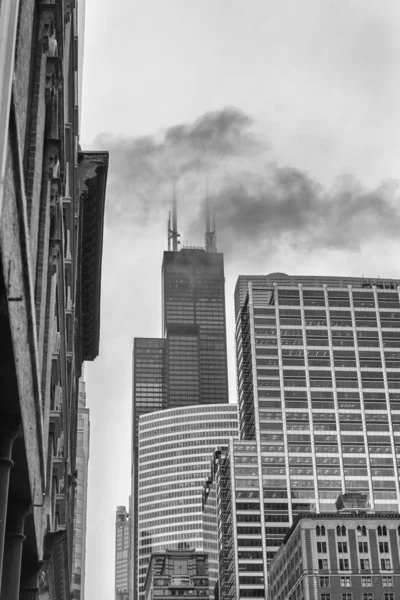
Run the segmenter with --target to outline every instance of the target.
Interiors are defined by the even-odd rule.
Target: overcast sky
[[[225,253],[229,369],[231,401],[236,401],[233,332],[233,290],[238,274],[281,272],[304,274],[398,277],[399,235],[398,185],[400,156],[400,4],[394,0],[140,0],[87,0],[81,144],[85,149],[110,149],[110,162],[104,237],[100,357],[86,367],[87,403],[91,411],[91,447],[89,485],[86,597],[107,600],[114,598],[115,506],[129,504],[131,450],[131,364],[133,337],[161,335],[161,260],[167,245],[166,225],[173,180],[177,181],[180,232],[184,244],[203,244],[202,202],[207,184],[216,214],[219,250]]]

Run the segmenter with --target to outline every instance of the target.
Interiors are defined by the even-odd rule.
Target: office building
[[[202,502],[203,485],[210,469],[210,462],[215,448],[227,444],[230,437],[236,438],[238,434],[238,420],[237,405],[219,404],[168,409],[141,416],[139,422],[139,473],[138,500],[139,598],[143,598],[146,573],[152,553],[163,552],[167,549],[177,549],[183,544],[187,544],[196,550],[206,552],[203,527]]]
[[[167,398],[166,394],[167,386],[167,372],[165,358],[165,340],[160,338],[134,338],[133,357],[133,439],[138,440],[138,425],[140,416],[151,412],[160,410],[167,407]]]
[[[193,551],[193,549],[168,550],[163,553],[156,553],[152,554],[145,582],[145,587],[144,600],[153,600],[156,598],[167,596],[178,596],[183,600],[192,600],[193,596],[200,596],[205,599],[209,599],[208,568],[208,559],[207,554]]]
[[[208,252],[203,249],[184,248],[178,252],[168,251],[164,253],[162,269],[163,296],[163,335],[166,340],[167,352],[167,403],[169,408],[176,406],[228,402],[227,352],[226,344],[225,297],[225,286],[223,254],[215,252]]]
[[[226,528],[225,524],[230,515],[226,511],[226,506],[227,494],[222,489],[220,461],[225,458],[227,451],[226,447],[217,447],[214,451],[211,461],[210,460],[211,471],[204,484],[202,499],[203,521],[204,550],[208,553],[210,591],[210,600],[217,600],[221,597],[226,597],[219,594],[226,588],[220,577],[220,571],[222,577],[226,577],[227,565],[222,568],[225,561],[232,560],[233,565],[233,555],[231,556],[228,550],[232,543],[225,535]],[[222,518],[222,511],[224,511],[224,518]],[[220,569],[219,564],[220,560],[222,564]],[[224,482],[229,480],[224,477]],[[223,508],[220,503],[224,503]]]
[[[203,540],[204,550],[208,555],[209,572],[210,594],[210,599],[219,598],[214,594],[218,594],[219,560],[218,528],[217,497],[217,487],[213,471],[208,478],[204,482],[202,494],[202,509],[203,531]],[[221,449],[217,447],[214,451],[210,461],[212,472],[213,470],[215,453],[221,453]]]
[[[115,522],[116,534],[115,561],[115,600],[128,600],[129,596],[129,590],[130,566],[131,556],[130,551],[131,547],[130,538],[130,522],[129,515],[124,506],[118,506],[116,513],[116,524]]]
[[[209,253],[202,249],[184,249],[179,252],[165,252],[163,262],[163,338],[135,338],[133,353],[133,411],[134,437],[137,437],[137,426],[140,415],[156,410],[188,405],[222,403],[228,403],[227,361],[223,254]]]
[[[132,441],[131,480],[132,484],[130,520],[131,532],[131,552],[133,564],[131,568],[131,600],[133,596],[133,587],[136,580],[138,541],[138,514],[137,510],[138,494],[137,476],[138,454],[138,429],[140,416],[148,413],[166,408],[167,404],[167,376],[165,354],[165,340],[161,338],[135,338],[133,350],[133,392],[132,415]]]
[[[400,563],[399,559],[400,517],[399,513],[370,513],[364,510],[345,510],[337,513],[301,514],[296,518],[271,564],[269,575],[269,600],[371,600],[376,599],[393,600],[400,595]]]
[[[81,600],[85,600],[85,570],[86,548],[87,512],[88,465],[89,461],[90,433],[90,427],[89,410],[86,406],[86,395],[85,382],[80,378],[79,385],[78,408],[77,439],[76,462],[76,469],[77,473],[76,480],[75,500],[74,511],[74,534],[72,568],[72,579],[71,588],[74,599]]]
[[[176,222],[176,205],[174,197],[172,221],[168,225],[168,251],[164,252],[162,267],[162,338],[135,338],[133,354],[133,398],[132,443],[132,488],[131,495],[133,507],[132,517],[133,572],[131,598],[136,597],[137,590],[138,556],[138,423],[140,416],[159,409],[208,404],[228,404],[228,385],[225,308],[225,284],[223,255],[217,252],[215,226],[212,231],[208,210],[206,217],[205,248],[185,247],[178,251],[178,236]]]
[[[335,501],[339,494],[349,492],[367,492],[372,512],[392,514],[399,511],[400,495],[397,463],[400,459],[400,308],[397,280],[367,280],[362,278],[292,277],[279,273],[261,277],[240,277],[235,292],[237,360],[239,403],[240,441],[231,441],[226,453],[216,466],[221,484],[230,489],[232,517],[225,524],[232,540],[232,578],[227,580],[232,589],[224,591],[224,598],[263,597],[266,593],[267,569],[296,515],[302,512],[336,512]],[[225,519],[222,504],[217,502],[220,509],[219,518]],[[251,570],[251,585],[248,579]]]

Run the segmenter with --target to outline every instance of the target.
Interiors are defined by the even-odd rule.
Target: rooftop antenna
[[[213,215],[213,225],[211,228],[211,214],[209,197],[208,188],[208,182],[206,182],[206,188],[205,211],[205,223],[206,227],[205,240],[205,250],[208,252],[217,252],[216,245],[215,217],[215,212]]]
[[[217,252],[217,238],[216,225],[215,210],[213,213],[213,229],[212,233],[213,237],[213,252]]]
[[[173,186],[172,209],[172,225],[171,222],[171,212],[169,212],[168,225],[168,250],[171,250],[171,241],[172,239],[172,251],[178,251],[178,245],[181,242],[177,239],[181,236],[180,235],[177,230],[177,210],[176,187],[176,183],[174,180]]]
[[[168,251],[171,251],[171,211],[169,211],[168,216],[167,229],[168,247]]]

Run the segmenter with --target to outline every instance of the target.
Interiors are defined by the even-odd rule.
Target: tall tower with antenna
[[[155,410],[211,404],[228,404],[228,389],[224,266],[223,255],[216,250],[215,220],[212,221],[209,204],[206,209],[206,232],[205,247],[181,247],[179,243],[176,184],[173,185],[172,208],[168,221],[168,250],[164,252],[162,267],[162,337],[155,339],[135,338],[133,366],[133,414],[132,497],[133,501],[132,518],[134,555],[133,578],[136,599],[144,600],[144,583],[148,564],[144,558],[152,542],[144,535],[145,527],[139,523],[138,494],[140,483],[138,476],[138,421],[140,416]],[[172,547],[174,542],[167,544]]]

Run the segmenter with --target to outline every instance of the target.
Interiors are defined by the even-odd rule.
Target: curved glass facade
[[[140,597],[143,597],[143,586],[151,554],[155,552],[162,552],[167,549],[182,548],[183,544],[200,551],[205,551],[203,529],[202,504],[202,495],[204,483],[210,472],[210,465],[215,448],[226,445],[230,437],[238,438],[238,416],[237,405],[229,404],[203,405],[157,411],[139,418],[139,462],[138,466],[139,486],[138,508],[139,538],[139,570],[138,574]]]

